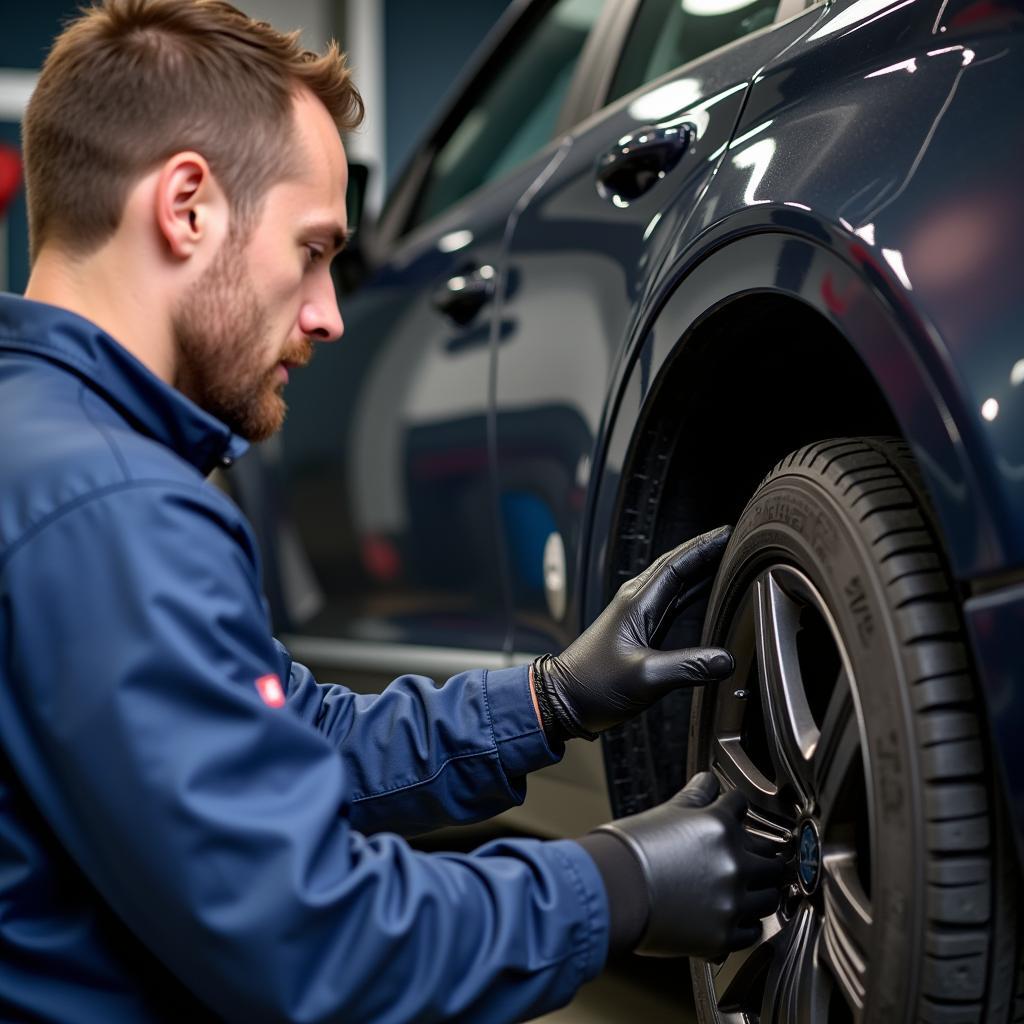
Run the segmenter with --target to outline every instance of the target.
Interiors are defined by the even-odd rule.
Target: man
[[[328,267],[345,236],[346,163],[338,131],[357,124],[362,105],[336,48],[319,58],[220,2],[109,0],[70,25],[53,46],[26,114],[24,138],[33,268],[25,299],[0,299],[0,996],[4,1019],[75,1022],[170,1021],[402,1021],[523,1019],[565,1003],[615,949],[712,956],[752,943],[775,904],[779,865],[743,829],[744,803],[705,773],[667,804],[574,841],[493,843],[469,856],[415,853],[396,833],[480,819],[523,800],[527,772],[558,760],[567,739],[596,733],[644,709],[671,688],[728,677],[732,661],[724,650],[657,651],[652,646],[679,605],[712,572],[727,538],[723,530],[670,552],[621,590],[606,612],[565,653],[519,669],[461,674],[439,689],[420,677],[402,677],[377,697],[319,685],[270,636],[262,602],[256,553],[245,519],[203,476],[280,427],[287,375],[343,330]]]

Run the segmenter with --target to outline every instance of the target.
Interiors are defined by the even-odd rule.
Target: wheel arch
[[[650,521],[650,505],[663,509],[670,491],[681,501],[695,531],[734,520],[760,479],[789,451],[827,436],[894,433],[909,442],[920,466],[941,527],[946,553],[956,578],[966,580],[999,564],[998,534],[975,481],[967,451],[933,368],[938,356],[930,346],[927,327],[917,322],[899,294],[869,268],[839,256],[833,247],[807,235],[762,231],[705,247],[706,256],[663,276],[668,282],[622,364],[600,439],[588,529],[581,553],[582,611],[586,622],[603,607],[615,574],[629,575],[629,544],[640,559],[644,542],[657,546],[659,536],[644,537],[644,530],[666,528]],[[661,444],[657,465],[671,478],[670,489],[654,497],[649,480],[637,489],[637,474],[650,477],[648,448]],[[677,437],[666,436],[665,419],[678,421]],[[646,504],[647,522],[638,522],[638,500]]]
[[[833,436],[894,435],[908,441],[922,470],[951,568],[961,580],[996,553],[995,537],[952,416],[928,365],[927,333],[882,276],[837,254],[837,246],[805,233],[767,231],[762,228],[746,235],[706,234],[700,256],[660,274],[665,286],[651,299],[619,367],[595,453],[589,511],[578,563],[580,627],[598,615],[620,580],[632,576],[669,545],[723,523],[735,522],[758,483],[783,456],[807,444]],[[649,713],[605,734],[602,744],[614,813],[631,813],[669,797],[683,781],[691,693],[678,690]],[[704,612],[702,603],[683,613],[664,642],[667,647],[699,642]]]

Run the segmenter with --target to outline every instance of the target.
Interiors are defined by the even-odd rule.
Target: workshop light
[[[438,250],[444,253],[451,253],[459,250],[471,244],[474,238],[473,233],[468,230],[456,230],[444,235],[438,240],[437,245]]]
[[[733,13],[751,5],[756,0],[681,0],[681,5],[684,12],[698,16],[713,16]]]
[[[985,401],[981,407],[981,412],[984,419],[990,422],[995,420],[999,412],[999,406],[998,401],[994,398],[990,398]]]

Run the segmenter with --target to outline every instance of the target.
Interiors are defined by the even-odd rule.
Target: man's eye
[[[315,246],[306,245],[307,257],[307,261],[309,265],[314,265],[320,262],[324,256],[324,251]]]

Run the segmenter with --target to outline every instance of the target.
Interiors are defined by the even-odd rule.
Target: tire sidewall
[[[921,785],[914,755],[916,744],[907,680],[893,609],[888,605],[885,584],[852,512],[841,505],[815,475],[795,469],[771,477],[750,501],[736,525],[713,588],[705,624],[705,643],[720,643],[738,602],[760,572],[779,562],[797,568],[812,580],[832,614],[851,660],[863,751],[870,752],[865,767],[875,829],[871,853],[873,919],[865,1020],[901,1022],[912,1018],[924,945],[925,857]],[[709,731],[714,702],[706,691],[695,695],[689,749],[689,773],[707,766]],[[716,1017],[704,986],[705,966],[694,962],[695,993],[704,1020]]]

